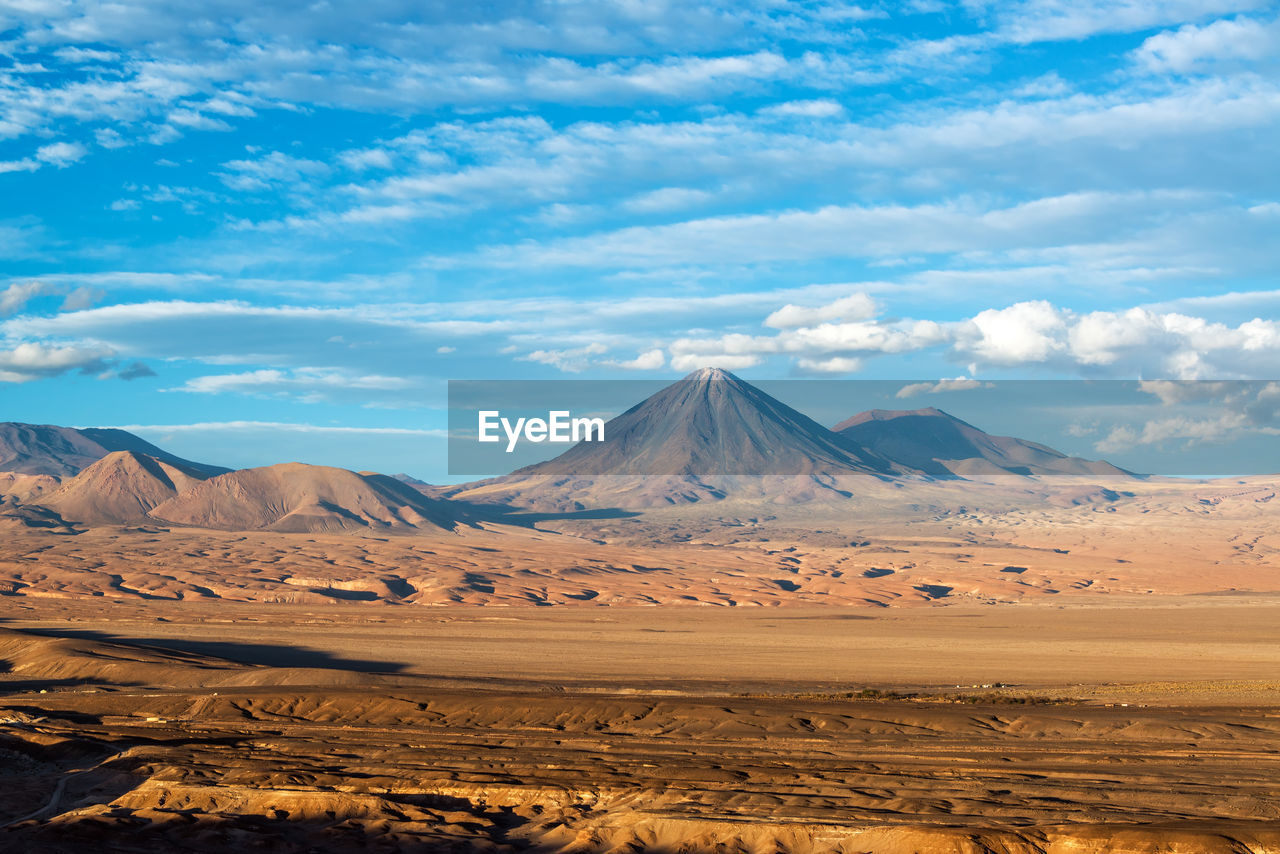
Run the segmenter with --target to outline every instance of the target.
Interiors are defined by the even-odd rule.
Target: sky
[[[0,0],[0,420],[126,428],[183,456],[236,467],[295,460],[443,479],[449,379],[673,379],[702,366],[722,366],[747,379],[817,378],[952,382],[946,393],[1005,379],[1196,380],[1209,398],[1215,381],[1280,377],[1280,3],[1243,0],[940,2],[891,3],[613,0],[492,3]],[[1215,443],[1274,435],[1280,390],[1265,382],[1224,393],[1179,430],[1147,430],[1159,413],[1128,423],[1074,424],[1078,453],[1115,457],[1118,427],[1138,446],[1176,440]]]

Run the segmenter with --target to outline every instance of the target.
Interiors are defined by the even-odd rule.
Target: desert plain
[[[1266,852],[1280,850],[1280,536],[1273,516],[1273,478],[1210,481],[930,483],[902,490],[859,480],[839,501],[767,504],[754,497],[608,514],[533,512],[484,519],[449,530],[384,534],[215,530],[152,525],[94,526],[72,534],[15,525],[6,531],[0,621],[1,848],[18,851],[415,851]]]

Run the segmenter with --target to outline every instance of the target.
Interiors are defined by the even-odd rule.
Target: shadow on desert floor
[[[180,638],[128,636],[92,630],[39,628],[22,630],[27,634],[41,637],[86,640],[158,649],[211,657],[239,664],[286,668],[309,668],[347,671],[371,674],[396,674],[404,672],[409,664],[387,660],[347,658],[302,646],[266,643],[247,643],[231,641],[189,640]]]

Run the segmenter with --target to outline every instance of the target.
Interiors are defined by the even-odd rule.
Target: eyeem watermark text
[[[604,430],[605,422],[603,418],[572,417],[568,410],[549,411],[547,419],[518,417],[514,422],[502,416],[499,410],[481,410],[478,414],[478,441],[488,443],[500,442],[502,437],[497,433],[500,427],[507,440],[506,452],[512,453],[521,438],[533,443],[549,442],[556,443],[565,443],[585,441],[604,441]]]

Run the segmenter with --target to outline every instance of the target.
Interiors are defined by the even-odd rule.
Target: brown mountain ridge
[[[35,475],[49,475],[61,478],[73,476],[112,452],[130,451],[209,476],[228,472],[228,468],[189,461],[176,456],[126,431],[112,428],[76,428],[15,422],[0,422],[0,472]]]
[[[1093,461],[1067,455],[1045,445],[1018,438],[990,434],[939,409],[930,407],[916,410],[871,410],[860,413],[836,425],[834,431],[852,441],[921,474],[937,477],[979,477],[997,475],[1062,475],[1128,477],[1132,473],[1104,461]]]
[[[454,511],[445,500],[432,499],[389,476],[299,463],[289,463],[230,472],[202,482],[151,509],[151,518],[176,525],[229,530],[270,530],[284,532],[340,532],[378,530],[452,530],[458,522]]]
[[[39,503],[57,512],[65,520],[94,525],[130,524],[145,521],[153,508],[186,491],[206,478],[202,472],[131,451],[118,451],[109,454],[86,468],[50,494],[39,499]]]
[[[605,442],[578,444],[553,459],[520,469],[508,476],[447,487],[431,487],[413,479],[296,463],[232,471],[186,462],[122,431],[89,431],[15,424],[0,425],[0,444],[21,467],[68,470],[104,448],[101,441],[144,445],[156,454],[128,449],[105,453],[55,488],[50,475],[9,474],[5,515],[24,524],[45,524],[50,518],[31,509],[40,506],[66,522],[84,525],[125,525],[149,522],[210,529],[329,532],[453,530],[463,517],[474,518],[477,504],[549,512],[641,509],[729,499],[770,504],[791,504],[884,496],[909,488],[925,499],[922,481],[1057,474],[1093,477],[1133,477],[1114,465],[1071,457],[1034,442],[989,434],[938,409],[863,412],[830,430],[726,371],[704,368],[665,388],[608,422]]]

